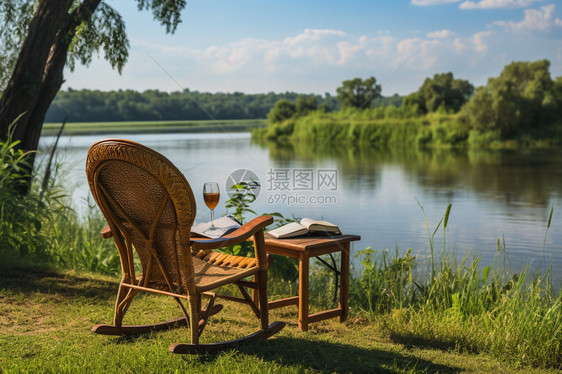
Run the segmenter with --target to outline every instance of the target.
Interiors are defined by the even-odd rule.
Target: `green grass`
[[[246,131],[266,126],[268,120],[262,119],[254,119],[252,120],[238,120],[172,121],[146,121],[124,122],[98,122],[76,123],[67,123],[65,127],[64,134],[68,135],[85,134],[114,133],[124,133],[128,134],[135,133],[166,132],[211,132],[234,131]],[[42,133],[43,136],[56,135],[61,125],[60,123],[44,123]]]
[[[288,322],[286,328],[269,341],[249,344],[212,355],[181,356],[169,353],[168,348],[172,343],[189,341],[188,329],[183,328],[128,338],[95,335],[89,331],[94,324],[111,322],[118,279],[110,277],[70,271],[54,271],[43,268],[2,265],[0,271],[0,371],[7,373],[32,372],[128,372],[277,373],[330,372],[381,373],[481,373],[485,372],[536,373],[554,373],[554,370],[522,368],[517,369],[500,361],[471,353],[460,353],[450,347],[440,347],[427,341],[420,343],[413,340],[396,339],[383,330],[379,325],[354,314],[348,322],[341,324],[334,319],[313,324],[307,333],[296,328],[296,308],[288,307],[272,311],[270,319]],[[259,322],[247,306],[226,302],[224,310],[211,319],[202,337],[203,343],[239,337],[258,330]],[[136,298],[126,318],[131,323],[145,323],[177,317],[180,313],[174,301],[168,297],[145,295]]]

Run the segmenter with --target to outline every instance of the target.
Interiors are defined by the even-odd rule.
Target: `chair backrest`
[[[144,283],[139,286],[152,287],[159,285],[167,285],[171,292],[193,291],[193,269],[190,253],[190,231],[196,212],[196,204],[191,187],[183,175],[168,159],[151,149],[132,141],[117,139],[109,139],[97,142],[90,147],[87,158],[86,171],[91,192],[109,224],[119,252],[124,276],[134,279],[135,275],[133,255],[133,246],[141,262]]]

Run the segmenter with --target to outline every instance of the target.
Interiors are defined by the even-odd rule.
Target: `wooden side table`
[[[298,305],[298,327],[304,331],[308,331],[308,324],[330,318],[339,317],[340,322],[344,322],[348,314],[349,269],[350,251],[350,242],[360,240],[360,236],[356,235],[318,236],[309,236],[296,238],[276,239],[266,234],[265,239],[265,245],[267,253],[295,258],[299,259],[299,295],[291,297],[268,302],[269,310],[290,305]],[[324,311],[309,315],[309,260],[314,257],[336,252],[341,252],[340,275],[340,291],[338,308]]]

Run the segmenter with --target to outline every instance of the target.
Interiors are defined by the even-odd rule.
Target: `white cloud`
[[[443,4],[454,3],[461,1],[462,0],[413,0],[410,2],[414,5],[421,6],[427,6]]]
[[[540,10],[534,9],[526,9],[524,12],[525,16],[523,20],[519,22],[511,21],[495,21],[494,24],[505,27],[508,30],[516,32],[540,31],[545,32],[549,31],[554,27],[558,27],[562,26],[562,21],[558,18],[554,19],[555,4],[551,4],[546,6],[542,6]]]
[[[344,80],[356,77],[375,76],[379,82],[386,82],[382,94],[389,95],[395,92],[407,94],[418,88],[426,77],[451,70],[457,77],[470,80],[474,85],[484,84],[490,76],[496,76],[507,62],[535,58],[549,58],[552,62],[551,72],[562,76],[562,41],[540,33],[528,33],[514,38],[511,33],[499,28],[464,34],[455,29],[438,29],[434,31],[399,37],[387,32],[355,35],[339,30],[307,29],[297,33],[277,38],[245,38],[198,48],[190,47],[191,43],[181,40],[176,45],[166,46],[144,40],[131,39],[131,56],[122,76],[112,73],[106,62],[91,65],[90,70],[78,67],[77,72],[85,84],[75,83],[79,80],[67,74],[69,86],[108,89],[117,87],[138,89],[155,88],[166,90],[177,90],[179,85],[192,89],[215,92],[220,91],[265,92],[271,91],[332,92]],[[551,28],[557,27],[554,12],[549,17]],[[102,65],[102,73],[94,73]],[[539,9],[543,17],[546,11]],[[157,62],[147,56],[154,56]]]
[[[382,81],[406,61],[406,67],[410,72],[418,74],[433,74],[443,71],[451,71],[453,65],[459,63],[467,65],[485,59],[488,49],[488,43],[493,32],[487,31],[468,36],[458,35],[450,30],[443,29],[428,33],[425,37],[420,36],[400,39],[390,35],[371,36],[363,35],[355,36],[339,30],[328,30],[306,29],[302,33],[276,40],[248,38],[220,46],[213,46],[200,50],[196,50],[182,47],[163,47],[133,42],[149,50],[151,55],[158,56],[164,66],[176,65],[176,61],[183,61],[184,67],[188,66],[202,76],[210,76],[214,79],[241,79],[263,81],[299,79],[303,80],[322,75],[324,81],[330,76],[342,76],[347,79],[351,74],[361,75],[373,75]],[[170,72],[174,75],[185,74],[179,69]],[[364,70],[364,74],[351,72]]]
[[[427,36],[429,38],[436,38],[440,39],[447,38],[455,34],[452,31],[444,29],[445,30],[441,30],[427,33],[426,37]]]
[[[486,53],[488,49],[487,39],[493,35],[494,33],[490,31],[486,31],[482,32],[479,32],[473,35],[471,40],[474,47],[474,50],[479,53],[482,54]]]
[[[455,38],[453,45],[457,53],[462,53],[466,51],[468,47],[467,46],[463,39],[463,38],[458,37],[460,38]]]
[[[285,38],[284,43],[290,45],[295,45],[306,42],[317,41],[327,37],[345,37],[346,33],[342,31],[338,30],[326,29],[305,29],[303,33],[298,35],[294,37],[289,37]]]
[[[532,4],[542,0],[482,0],[477,2],[473,1],[466,1],[460,4],[459,8],[464,9],[483,9],[506,8],[521,8],[531,6]]]

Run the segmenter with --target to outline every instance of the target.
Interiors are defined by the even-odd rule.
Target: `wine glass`
[[[203,193],[204,201],[207,206],[211,211],[211,226],[208,230],[215,230],[216,228],[214,224],[214,209],[218,204],[220,197],[219,185],[215,182],[208,182],[204,184]]]

